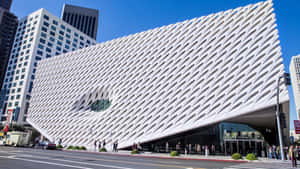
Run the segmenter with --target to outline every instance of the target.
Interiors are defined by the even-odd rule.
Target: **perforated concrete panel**
[[[65,144],[80,145],[92,145],[95,139],[104,139],[108,142],[118,140],[120,148],[129,146],[135,142],[145,142],[161,138],[249,113],[275,105],[276,101],[276,81],[284,71],[278,37],[271,0],[256,4],[185,21],[113,40],[91,47],[45,60],[39,63],[30,105],[28,122],[50,139],[62,138]],[[107,109],[97,112],[91,110],[90,106],[95,100],[110,100],[111,104]],[[280,96],[281,102],[289,100],[286,88],[282,82]]]

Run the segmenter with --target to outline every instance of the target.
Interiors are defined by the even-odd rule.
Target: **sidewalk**
[[[272,159],[264,158],[258,158],[258,160],[252,161],[244,160],[246,159],[240,160],[234,160],[229,156],[223,156],[211,155],[207,156],[203,155],[187,155],[181,154],[180,156],[176,157],[172,157],[168,154],[166,153],[144,152],[140,154],[131,154],[131,151],[124,151],[124,150],[117,152],[104,152],[88,151],[66,150],[62,150],[65,151],[70,152],[74,151],[78,152],[87,153],[111,155],[122,156],[129,156],[138,157],[151,158],[172,159],[192,160],[213,161],[229,162],[233,162],[238,163],[232,166],[223,169],[252,169],[256,168],[257,169],[292,169],[290,161],[284,161]],[[295,169],[300,169],[300,163],[298,160],[299,167]]]
[[[230,157],[232,156],[217,156],[211,155],[207,156],[203,155],[193,155],[195,154],[190,155],[186,155],[182,154],[179,156],[175,157],[171,157],[169,153],[163,153],[147,152],[143,152],[139,154],[131,154],[131,151],[126,151],[122,150],[117,152],[105,152],[87,151],[69,150],[62,150],[65,151],[71,152],[73,151],[86,153],[101,154],[111,155],[124,156],[145,157],[143,158],[152,158],[171,159],[175,159],[190,160],[194,160],[213,161],[232,162],[242,163],[246,163],[249,161],[247,160],[234,160]]]

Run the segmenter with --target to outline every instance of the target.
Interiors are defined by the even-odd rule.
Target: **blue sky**
[[[259,2],[261,0],[177,0],[13,0],[13,4],[11,10],[14,13],[20,18],[24,17],[40,8],[44,8],[60,18],[62,8],[64,3],[99,9],[99,21],[97,41],[100,42],[106,41],[131,34],[143,31],[157,27],[174,23],[214,13],[221,11],[247,5],[247,4]],[[289,72],[289,64],[292,56],[300,54],[300,0],[273,0],[279,33],[279,38],[282,49],[282,54],[286,71]],[[291,127],[293,128],[293,120],[296,119],[295,106],[291,87],[289,87],[291,116]]]

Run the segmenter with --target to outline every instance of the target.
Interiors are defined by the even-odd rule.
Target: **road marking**
[[[84,167],[78,166],[64,164],[61,164],[49,162],[34,160],[26,159],[22,158],[10,157],[0,156],[0,158],[14,159],[19,160],[32,162],[37,163],[46,164],[60,166],[72,168],[87,169],[93,169],[91,168]]]
[[[58,161],[61,161],[75,163],[89,165],[98,166],[111,168],[124,169],[131,169],[133,168],[119,167],[120,166],[107,165],[92,163],[83,162],[68,160],[53,158],[50,159],[45,157],[35,156],[29,155],[31,157],[33,158],[46,159]],[[23,155],[21,156],[26,156],[24,157],[28,156],[28,155]]]
[[[105,159],[93,158],[83,157],[73,156],[64,154],[61,156],[70,157],[76,159],[83,159],[99,161],[114,162],[121,163],[132,164],[139,165],[156,166],[172,168],[179,168],[184,169],[189,168],[191,167],[176,165],[159,164],[147,163],[135,162],[127,161],[115,160]],[[46,154],[50,156],[54,156],[54,157],[58,155],[53,155],[49,153],[43,152],[45,153],[31,152],[27,152],[25,153],[30,153],[44,155]],[[196,168],[199,169],[206,169],[204,168]]]

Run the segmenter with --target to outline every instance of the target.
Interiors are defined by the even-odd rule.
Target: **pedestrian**
[[[115,145],[115,151],[118,152],[118,140],[116,140]]]
[[[202,154],[205,155],[205,145],[202,145]]]
[[[185,146],[185,154],[189,154],[189,145],[187,143]]]
[[[292,166],[293,168],[297,166],[297,164],[295,154],[295,150],[293,145],[291,145],[289,149],[289,156],[291,160]]]
[[[199,144],[197,144],[197,152],[201,154],[201,145]]]
[[[176,145],[176,150],[179,154],[180,150],[180,143],[179,141]]]
[[[136,143],[134,142],[132,146],[132,150],[136,149]],[[154,151],[153,144],[152,146],[152,147]]]
[[[297,148],[298,160],[300,160],[300,147],[298,145]]]
[[[276,156],[276,146],[274,145],[272,145],[272,151],[273,155],[272,153],[274,159],[278,158]]]
[[[215,154],[215,145],[213,143],[211,146],[211,153],[214,154]]]
[[[166,151],[167,154],[169,152],[168,148],[169,150],[169,145],[167,141],[165,145]]]
[[[97,140],[95,140],[94,143],[94,149],[96,152],[97,148]]]
[[[59,138],[58,144],[61,145],[62,143],[62,138]]]
[[[207,157],[209,154],[209,149],[207,145],[205,145],[205,156]]]
[[[138,142],[137,146],[137,150],[140,151],[142,151],[142,148],[140,142]]]
[[[102,140],[98,140],[98,150],[102,149],[101,148],[101,144],[102,146],[101,141]]]
[[[281,157],[280,150],[280,146],[277,146],[276,151],[276,159],[280,159]]]
[[[271,160],[272,158],[272,147],[270,146],[268,150],[268,156]]]
[[[103,146],[101,147],[105,148],[106,143],[104,138],[103,142]]]
[[[188,153],[191,154],[192,150],[192,144],[189,144],[188,146],[189,150],[188,148]]]

